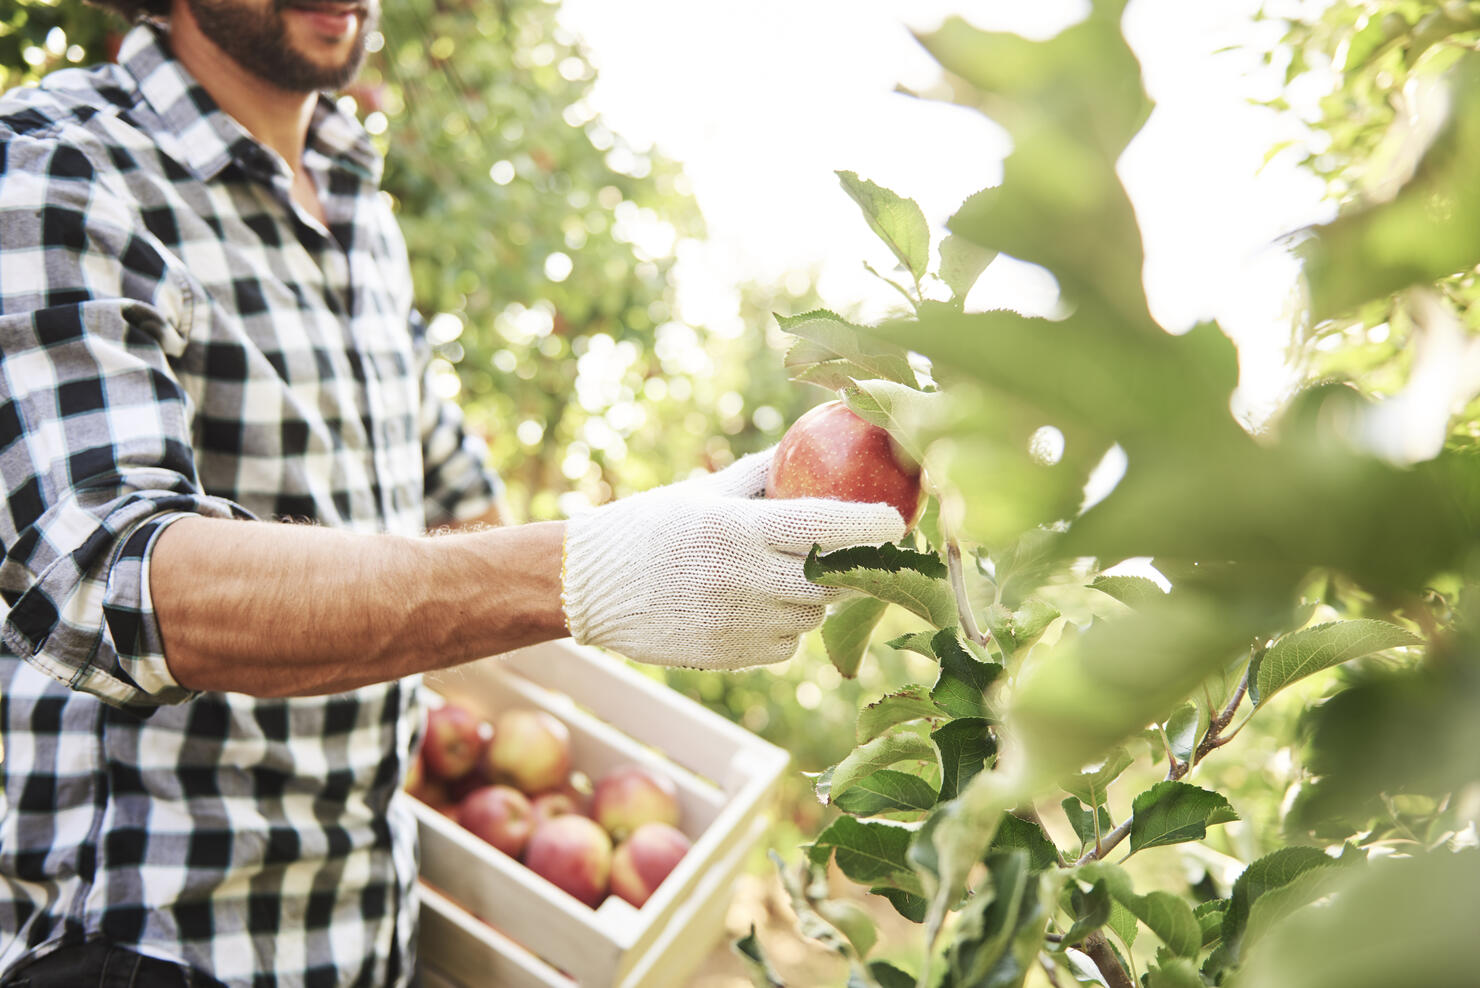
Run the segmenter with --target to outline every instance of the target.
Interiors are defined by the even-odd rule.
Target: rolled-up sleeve
[[[427,527],[431,528],[481,517],[493,507],[502,493],[502,481],[488,463],[487,443],[467,430],[460,406],[439,395],[435,386],[430,347],[425,342],[426,327],[420,316],[413,312],[412,331],[423,366],[419,420],[425,482],[423,494]]]
[[[84,151],[63,145],[14,138],[0,162],[0,475],[6,499],[0,522],[5,557],[0,565],[0,591],[8,608],[0,634],[5,647],[53,677],[116,706],[149,707],[190,698],[169,672],[149,590],[149,561],[159,533],[173,520],[189,515],[249,517],[243,508],[200,491],[191,444],[191,402],[169,363],[184,350],[194,309],[188,283],[138,223],[123,197],[102,187]]]

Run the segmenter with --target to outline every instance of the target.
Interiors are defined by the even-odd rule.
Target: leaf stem
[[[954,537],[948,537],[944,540],[946,545],[949,578],[954,594],[962,632],[967,638],[982,647],[987,648],[990,642],[990,635],[984,634],[979,628],[967,594],[960,546]]]

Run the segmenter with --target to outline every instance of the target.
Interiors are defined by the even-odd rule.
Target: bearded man
[[[428,345],[413,303],[405,248],[378,187],[381,162],[360,127],[323,95],[354,78],[377,13],[374,0],[113,0],[113,8],[136,21],[114,65],[62,71],[0,97],[0,536],[3,815],[0,819],[0,986],[238,986],[401,986],[415,979],[416,831],[395,795],[419,737],[419,673],[566,635],[645,661],[723,669],[787,659],[832,598],[801,575],[806,549],[897,539],[904,526],[889,506],[758,499],[768,454],[747,457],[725,471],[628,497],[566,522],[498,526],[499,482],[456,412],[423,385]],[[429,527],[477,522],[467,532],[426,538]]]

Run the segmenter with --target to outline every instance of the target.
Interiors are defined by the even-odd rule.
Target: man
[[[805,550],[901,536],[900,518],[887,506],[757,499],[767,457],[748,457],[722,473],[624,499],[575,520],[421,537],[428,526],[493,517],[498,484],[452,410],[420,386],[426,346],[411,304],[405,249],[377,190],[380,163],[356,124],[318,94],[354,77],[375,1],[116,0],[122,13],[155,17],[126,36],[117,66],[67,71],[0,99],[0,472],[6,493],[0,584],[8,609],[0,636],[5,811],[0,826],[0,968],[4,985],[405,985],[415,972],[415,829],[391,800],[416,742],[418,673],[568,634],[645,661],[720,669],[786,659],[832,598],[800,574]]]

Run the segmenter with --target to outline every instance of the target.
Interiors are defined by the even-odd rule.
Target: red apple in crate
[[[831,401],[812,408],[791,425],[776,448],[768,473],[765,496],[775,498],[817,497],[868,503],[887,503],[897,510],[909,528],[914,526],[922,513],[925,501],[920,468],[883,429],[865,421],[839,401]]]
[[[628,839],[618,845],[613,854],[610,881],[611,892],[640,908],[690,849],[692,843],[680,830],[667,824],[654,822],[645,824],[635,830]]]
[[[517,859],[523,851],[532,833],[536,820],[529,800],[517,790],[505,785],[492,785],[476,789],[459,802],[456,818],[459,824],[504,853]]]
[[[422,754],[426,771],[435,778],[444,781],[454,781],[461,778],[474,768],[483,749],[486,726],[478,716],[459,704],[448,702],[428,711],[425,737],[422,744]]]
[[[525,850],[524,864],[534,872],[589,906],[595,907],[607,893],[612,857],[612,844],[607,834],[597,823],[583,816],[568,814],[541,821],[531,836]]]
[[[531,800],[533,812],[538,821],[571,814],[582,815],[582,797],[572,789],[565,788],[542,793]]]
[[[568,728],[557,718],[542,711],[523,709],[505,710],[496,720],[493,739],[486,752],[485,770],[491,779],[510,782],[526,794],[534,794],[559,787],[566,782],[570,773],[570,737]]]
[[[645,823],[656,822],[676,825],[680,817],[676,786],[669,778],[638,765],[625,765],[617,768],[605,775],[596,783],[591,806],[592,817],[619,842]]]

